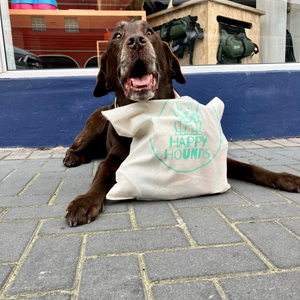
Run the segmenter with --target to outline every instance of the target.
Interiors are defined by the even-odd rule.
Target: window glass
[[[104,52],[108,40],[116,24],[122,20],[129,21],[133,18],[138,19],[146,19],[162,38],[167,41],[182,65],[248,64],[265,63],[291,63],[300,61],[300,0],[156,0],[6,0],[9,8],[9,22],[5,24],[5,29],[6,52],[9,70],[52,68],[85,68],[98,67],[98,57]],[[181,19],[172,24],[168,23],[174,19]]]

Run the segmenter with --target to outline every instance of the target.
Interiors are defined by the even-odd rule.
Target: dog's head
[[[166,43],[161,41],[160,37],[154,32],[147,22],[143,21],[136,21],[134,22],[120,22],[116,27],[107,45],[107,50],[101,55],[101,64],[93,96],[100,97],[114,91],[120,105],[124,105],[134,101],[146,101],[152,99],[158,99],[173,98],[172,78],[183,85],[186,81],[181,72],[180,65],[176,57],[175,57]]]

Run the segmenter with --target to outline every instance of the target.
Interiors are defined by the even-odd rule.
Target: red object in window
[[[112,32],[105,32],[104,35],[104,40],[109,40],[110,36],[111,36]]]

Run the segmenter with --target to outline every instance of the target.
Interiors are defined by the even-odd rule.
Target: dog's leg
[[[71,226],[73,226],[85,224],[95,220],[99,212],[103,212],[106,195],[110,189],[115,183],[115,173],[121,164],[129,154],[131,139],[119,137],[114,130],[109,130],[110,134],[107,138],[108,140],[107,144],[111,147],[105,160],[100,165],[92,183],[86,194],[77,196],[69,205],[67,209],[66,222]]]
[[[108,124],[108,122],[103,116],[101,112],[111,108],[108,106],[96,109],[93,113],[88,119],[85,126],[75,139],[73,143],[66,153],[63,163],[68,167],[74,167],[79,165],[82,163],[88,163],[93,158],[92,155],[93,150],[99,151],[100,153],[101,149],[93,149],[94,147],[98,148],[97,145],[93,145],[93,147],[89,147],[93,141],[97,138],[101,141],[101,135],[103,135],[103,145],[99,146],[105,148],[106,133]]]
[[[227,173],[229,178],[233,178],[248,181],[256,184],[265,186],[290,192],[296,192],[300,193],[300,177],[285,172],[279,173],[273,172],[260,167],[244,163],[227,158]]]

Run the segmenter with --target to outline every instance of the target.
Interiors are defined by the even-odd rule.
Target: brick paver
[[[99,299],[158,300],[200,300],[204,299],[241,300],[251,299],[298,300],[300,292],[300,195],[283,192],[235,180],[229,180],[232,188],[224,194],[169,201],[106,201],[104,212],[92,224],[71,228],[66,224],[64,216],[67,205],[76,195],[84,193],[90,185],[100,160],[70,170],[61,164],[66,149],[20,149],[0,149],[0,299],[55,300]],[[241,161],[260,165],[272,171],[289,172],[300,176],[300,138],[231,142],[229,148],[229,156]]]

